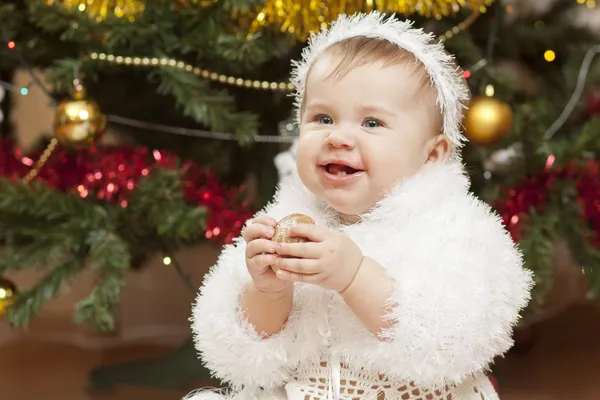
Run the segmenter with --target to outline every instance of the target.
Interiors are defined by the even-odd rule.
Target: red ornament
[[[95,198],[109,204],[127,208],[129,196],[136,189],[139,182],[155,168],[166,169],[174,168],[181,163],[177,156],[162,150],[151,150],[141,147],[112,146],[104,148],[84,148],[71,151],[60,148],[55,151],[39,174],[37,179],[52,187],[62,191],[71,193],[85,199]],[[245,221],[253,216],[253,211],[244,199],[245,188],[227,187],[220,182],[215,173],[190,162],[183,164],[183,183],[185,199],[189,203],[205,207],[207,211],[207,225],[206,238],[214,241],[228,243],[238,236]],[[9,140],[2,140],[0,144],[0,175],[11,179],[18,180],[25,176],[39,156],[22,157],[19,150]]]

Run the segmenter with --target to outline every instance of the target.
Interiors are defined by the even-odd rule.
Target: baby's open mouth
[[[333,163],[329,163],[324,166],[326,172],[332,175],[340,176],[344,176],[354,174],[362,171],[346,165]]]

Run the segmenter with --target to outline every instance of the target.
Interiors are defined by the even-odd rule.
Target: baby
[[[298,175],[281,184],[275,200],[244,228],[243,237],[225,249],[205,281],[194,308],[193,327],[197,348],[215,376],[229,383],[233,391],[226,394],[203,390],[191,395],[193,399],[384,399],[489,400],[498,398],[484,373],[494,358],[512,347],[511,331],[529,297],[532,276],[522,267],[521,257],[499,219],[488,206],[472,196],[459,156],[462,114],[468,99],[468,88],[450,56],[426,34],[406,23],[373,13],[341,18],[330,27],[312,38],[294,72],[300,133],[297,152]],[[271,240],[277,221],[294,212],[310,216],[317,223],[296,225],[290,235],[306,238],[307,242],[278,244]]]

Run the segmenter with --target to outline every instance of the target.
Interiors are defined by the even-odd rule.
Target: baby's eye
[[[368,118],[363,122],[363,126],[367,127],[368,128],[374,128],[378,127],[383,126],[383,123],[377,119],[373,118]]]
[[[333,120],[330,116],[326,115],[317,115],[315,119],[321,124],[333,124]]]

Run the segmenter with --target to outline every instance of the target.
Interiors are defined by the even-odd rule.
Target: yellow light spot
[[[552,50],[546,50],[544,54],[544,57],[546,61],[551,62],[555,60],[556,56],[555,52]]]
[[[167,256],[163,258],[163,264],[166,265],[170,265],[172,261],[170,257]]]
[[[492,86],[491,84],[486,86],[485,91],[486,96],[491,97],[494,95],[495,91],[493,85]]]

